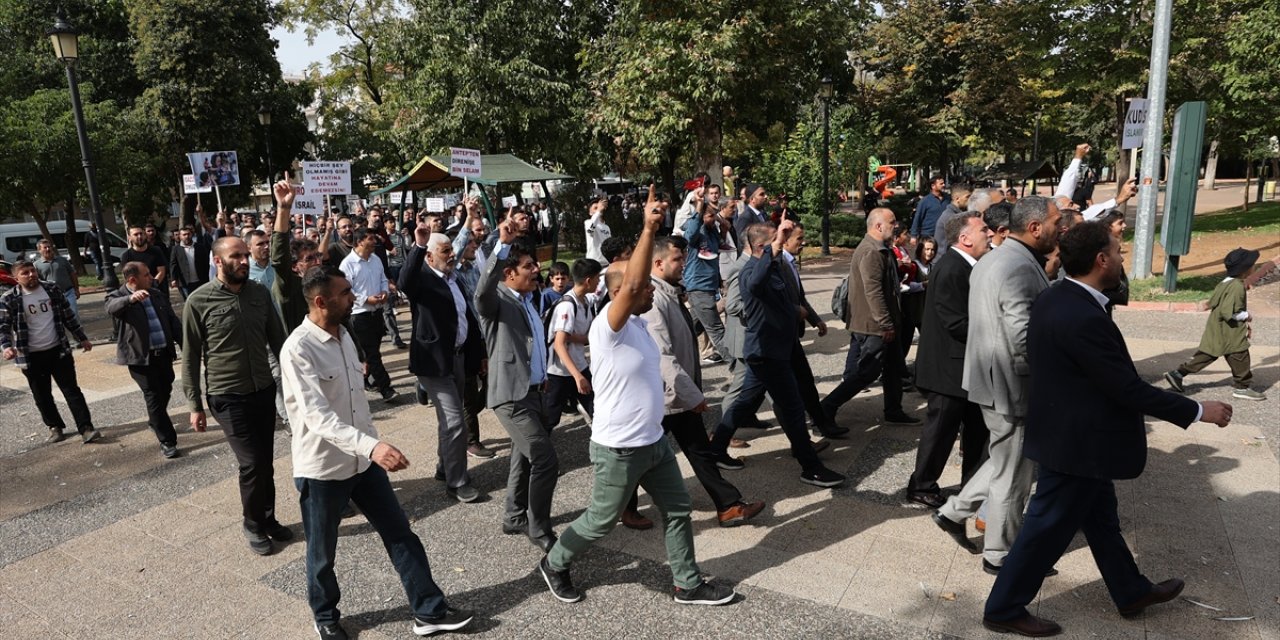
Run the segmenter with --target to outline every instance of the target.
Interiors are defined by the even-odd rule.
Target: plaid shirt
[[[16,347],[17,353],[15,363],[19,369],[27,369],[28,330],[23,307],[23,290],[21,286],[15,286],[7,293],[0,297],[0,350]],[[45,289],[55,310],[54,321],[60,325],[57,331],[62,356],[70,355],[72,348],[65,334],[69,330],[80,342],[88,339],[60,288],[49,282],[40,282],[41,286]]]

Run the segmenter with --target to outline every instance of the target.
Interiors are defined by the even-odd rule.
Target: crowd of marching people
[[[404,391],[434,411],[438,442],[433,475],[459,503],[474,503],[484,495],[468,473],[468,459],[496,458],[481,437],[478,415],[490,409],[511,442],[501,532],[525,536],[541,553],[537,571],[556,600],[578,602],[584,595],[570,575],[576,557],[619,524],[645,530],[656,525],[636,507],[639,488],[649,495],[660,517],[677,604],[724,605],[736,599],[732,587],[705,579],[697,564],[689,490],[676,460],[677,448],[714,504],[720,527],[752,523],[767,506],[731,477],[748,463],[730,452],[748,446],[737,431],[767,426],[757,417],[767,395],[803,484],[830,489],[848,481],[820,456],[831,440],[849,437],[855,426],[841,408],[875,383],[883,388],[883,423],[920,428],[914,471],[904,481],[906,500],[932,510],[932,521],[996,578],[983,618],[988,629],[1051,636],[1062,628],[1026,610],[1075,533],[1083,529],[1118,612],[1127,617],[1180,594],[1181,580],[1153,583],[1140,573],[1120,533],[1113,480],[1137,477],[1145,459],[1144,414],[1187,427],[1197,421],[1227,426],[1231,405],[1182,397],[1182,379],[1222,356],[1232,365],[1236,399],[1262,399],[1249,385],[1248,312],[1242,278],[1258,260],[1258,252],[1232,251],[1196,357],[1165,377],[1175,394],[1141,380],[1110,314],[1128,301],[1120,245],[1125,216],[1118,209],[1137,189],[1124,183],[1113,201],[1093,203],[1074,194],[1084,144],[1051,198],[932,180],[908,222],[879,205],[865,212],[866,228],[827,319],[807,298],[801,260],[807,232],[782,196],[759,184],[739,184],[729,167],[717,181],[700,175],[681,199],[627,197],[619,210],[603,198],[591,203],[584,226],[586,257],[541,270],[536,248],[551,227],[547,209],[510,208],[493,226],[474,197],[445,212],[382,209],[307,221],[291,210],[296,192],[286,179],[273,186],[277,209],[259,219],[220,212],[211,223],[198,207],[196,225],[179,229],[169,247],[154,227],[131,227],[120,273],[125,284],[105,296],[117,357],[144,394],[149,424],[166,459],[181,456],[168,405],[179,365],[192,431],[205,431],[212,413],[237,459],[244,532],[250,551],[266,556],[296,534],[276,518],[274,431],[282,424],[290,432],[293,476],[301,501],[309,602],[320,638],[344,638],[334,566],[340,521],[359,510],[379,534],[403,583],[419,636],[461,629],[474,613],[451,607],[432,577],[427,557],[387,479],[410,461],[374,428],[369,395],[394,404]],[[39,261],[16,264],[17,289],[0,297],[0,349],[24,371],[52,443],[67,429],[51,393],[57,383],[85,444],[101,438],[77,382],[70,336],[87,352],[92,346],[77,317],[78,281],[49,245]],[[575,521],[556,531],[551,507],[561,472],[553,435],[565,417],[588,425],[594,478],[589,505]],[[823,396],[801,341],[809,331],[826,336],[840,319],[849,341],[841,380]],[[382,354],[385,344],[406,351],[412,389],[397,389]],[[938,483],[958,439],[962,462],[960,487],[945,492]],[[642,221],[638,238],[614,236],[611,214]],[[728,391],[707,388],[703,368],[726,365]],[[903,396],[916,389],[926,401],[924,418],[910,414]],[[408,305],[408,326],[399,326],[397,303]],[[706,416],[718,401],[720,419],[708,430]],[[978,544],[967,535],[970,518],[983,536]],[[171,288],[186,302],[176,313]]]

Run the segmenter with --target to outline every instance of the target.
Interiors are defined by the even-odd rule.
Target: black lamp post
[[[821,255],[830,255],[830,237],[831,225],[830,221],[829,158],[830,135],[829,118],[830,104],[833,94],[833,82],[830,76],[824,76],[821,81],[820,95],[823,103],[823,141],[822,164],[822,205],[823,209]]]
[[[60,11],[55,24],[47,33],[50,38],[56,57],[64,63],[69,83],[75,120],[90,201],[92,219],[98,230],[97,237],[101,257],[104,262],[104,271],[103,284],[109,291],[119,287],[119,283],[112,265],[106,228],[102,216],[92,159],[75,72],[75,64],[78,57],[78,32],[66,20]]]
[[[267,189],[272,201],[274,209],[274,191],[272,187],[272,169],[271,156],[270,137],[271,111],[266,105],[260,107],[257,113],[259,121],[264,129],[264,136],[266,151]]]

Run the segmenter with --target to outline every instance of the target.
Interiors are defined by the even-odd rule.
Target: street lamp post
[[[823,256],[830,255],[830,233],[831,227],[830,216],[829,161],[830,132],[829,121],[830,104],[833,94],[833,82],[830,76],[824,76],[821,81],[821,97],[823,105],[823,141],[822,164],[822,204],[823,208],[821,250]]]
[[[74,115],[90,201],[92,219],[98,230],[96,234],[101,258],[104,262],[104,270],[103,285],[110,291],[120,286],[112,265],[106,227],[103,220],[96,183],[91,151],[87,134],[75,70],[75,64],[78,57],[78,32],[66,20],[60,11],[55,24],[46,34],[50,37],[55,55],[65,66],[69,84]]]
[[[267,188],[269,195],[272,199],[273,209],[275,204],[274,195],[274,191],[272,187],[272,169],[270,139],[271,110],[264,105],[260,107],[257,113],[259,121],[264,129],[264,138],[266,150]]]

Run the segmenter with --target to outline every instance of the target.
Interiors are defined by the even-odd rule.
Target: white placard
[[[1142,148],[1147,116],[1147,99],[1131,98],[1124,122],[1122,141],[1122,149]]]
[[[517,206],[518,200],[516,196],[507,196],[502,198],[502,206],[505,208],[509,208]]]
[[[201,187],[197,186],[196,179],[194,174],[185,174],[183,177],[183,190],[184,194],[208,193],[212,192],[212,186]]]
[[[389,203],[394,204],[403,204],[404,200],[405,192],[401,191],[394,191],[387,193]]]
[[[429,197],[425,199],[426,212],[443,212],[445,209],[444,199],[439,197]]]
[[[351,162],[302,161],[303,183],[308,186],[308,192],[320,195],[344,195],[352,193],[351,184]]]
[[[292,209],[294,213],[303,214],[314,216],[321,216],[325,215],[324,208],[324,195],[313,193],[304,185],[293,185],[296,193]]]
[[[481,155],[480,150],[451,147],[450,152],[450,175],[468,178],[474,178],[481,176]]]

